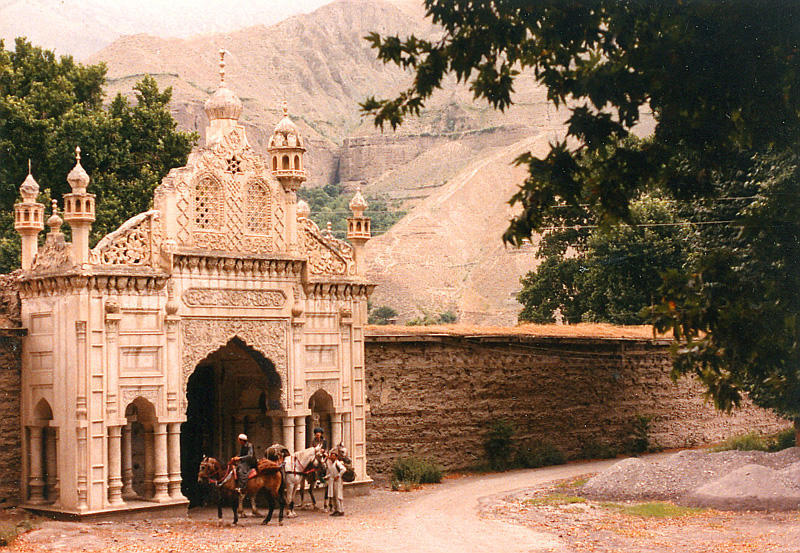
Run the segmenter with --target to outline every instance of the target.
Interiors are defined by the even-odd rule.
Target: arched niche
[[[312,414],[307,419],[307,440],[309,444],[313,438],[313,432],[314,428],[319,427],[323,429],[325,438],[329,448],[333,446],[332,418],[331,416],[334,412],[334,402],[332,397],[325,389],[318,389],[309,397],[308,407]]]
[[[153,481],[155,471],[154,426],[157,421],[155,406],[148,399],[138,396],[127,405],[124,412],[130,434],[130,475],[125,475],[126,469],[125,461],[123,458],[123,478],[131,478],[130,482],[126,484],[131,486],[136,495],[143,500],[153,497],[155,490]]]

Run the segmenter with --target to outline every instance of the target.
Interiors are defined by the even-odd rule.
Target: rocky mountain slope
[[[419,315],[423,309],[433,314],[452,309],[466,322],[501,324],[515,323],[518,307],[513,297],[519,286],[519,277],[535,264],[532,250],[507,250],[499,239],[511,213],[506,203],[525,171],[510,165],[516,155],[532,147],[545,148],[549,137],[563,127],[563,116],[547,104],[544,91],[530,78],[520,78],[516,85],[515,105],[503,114],[474,99],[466,87],[451,81],[434,97],[419,118],[411,118],[396,132],[381,132],[360,114],[358,104],[367,96],[389,97],[410,84],[410,74],[379,62],[363,37],[372,31],[434,37],[439,31],[424,19],[417,1],[338,0],[309,14],[292,17],[277,24],[184,39],[137,35],[120,38],[90,59],[108,63],[109,94],[127,94],[144,73],[154,75],[161,86],[173,86],[173,111],[181,127],[203,133],[206,123],[202,105],[217,86],[217,50],[227,49],[226,82],[244,101],[243,121],[255,146],[263,149],[279,114],[280,101],[288,100],[291,114],[307,138],[309,186],[341,182],[361,185],[367,194],[382,193],[402,200],[409,215],[391,230],[370,242],[371,273],[380,285],[374,303],[398,308],[402,321]]]

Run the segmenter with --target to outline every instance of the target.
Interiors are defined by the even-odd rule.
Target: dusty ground
[[[582,475],[607,469],[614,461],[601,461],[532,470],[448,478],[444,483],[407,493],[376,488],[370,496],[345,499],[346,517],[332,518],[321,512],[303,511],[280,527],[273,521],[269,527],[260,526],[261,519],[246,518],[236,527],[230,525],[231,515],[225,512],[225,525],[216,522],[216,509],[194,510],[187,515],[89,523],[34,521],[40,528],[26,532],[7,549],[12,552],[149,552],[178,553],[199,551],[232,552],[289,551],[301,553],[329,550],[378,553],[442,553],[474,551],[581,553],[591,551],[610,553],[619,551],[648,552],[798,552],[800,540],[800,513],[776,514],[701,512],[674,519],[646,519],[624,515],[615,509],[584,504],[562,505],[532,505],[527,500],[570,491],[562,486],[555,489],[553,482],[576,479]]]
[[[486,516],[522,524],[536,531],[554,533],[564,542],[564,552],[629,553],[742,553],[746,552],[771,553],[797,553],[800,549],[800,511],[767,513],[763,512],[728,512],[705,509],[692,510],[676,509],[677,514],[671,517],[633,516],[622,511],[620,506],[637,505],[630,502],[615,504],[596,501],[578,502],[568,484],[524,491],[500,498],[485,509]]]

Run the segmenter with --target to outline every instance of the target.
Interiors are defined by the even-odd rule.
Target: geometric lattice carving
[[[247,230],[252,234],[269,235],[271,206],[270,197],[271,195],[267,184],[256,180],[252,180],[247,183],[246,202],[246,218]]]
[[[161,228],[159,221],[159,212],[155,209],[133,217],[124,223],[115,231],[104,237],[91,251],[89,260],[91,264],[112,265],[155,265],[162,239]]]
[[[215,230],[219,230],[221,226],[223,198],[222,197],[222,190],[219,182],[209,176],[205,176],[199,179],[195,186],[195,224],[199,229]]]

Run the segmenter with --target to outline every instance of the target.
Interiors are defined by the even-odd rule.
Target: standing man
[[[332,450],[328,455],[326,480],[328,480],[328,495],[334,506],[334,510],[331,516],[344,516],[343,507],[343,484],[342,475],[346,469],[344,465],[339,459],[336,451]]]
[[[257,461],[255,454],[253,445],[249,442],[246,434],[243,433],[238,436],[238,442],[240,446],[240,451],[238,456],[233,458],[231,462],[237,462],[238,492],[241,494],[246,488],[248,474],[252,469],[256,467]]]

